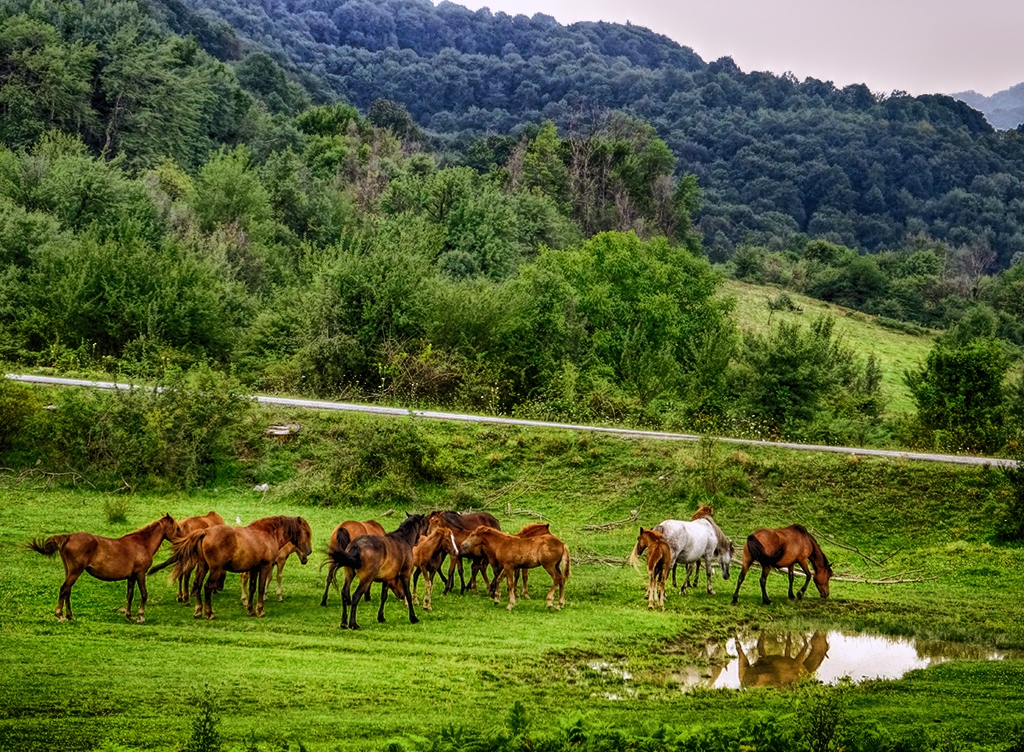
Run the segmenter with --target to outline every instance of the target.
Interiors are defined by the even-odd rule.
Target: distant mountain
[[[869,252],[904,247],[913,236],[926,235],[958,247],[987,242],[1003,267],[1024,247],[1024,138],[995,130],[982,113],[948,95],[875,95],[863,83],[839,88],[829,81],[741,70],[729,57],[706,63],[691,49],[640,26],[605,23],[560,24],[542,13],[529,17],[419,0],[145,0],[177,33],[192,34],[221,60],[260,50],[273,58],[319,102],[340,98],[366,112],[378,97],[400,103],[422,127],[447,164],[467,164],[483,171],[507,161],[510,145],[549,119],[564,133],[589,133],[608,110],[622,110],[653,125],[676,157],[676,172],[697,175],[704,199],[696,220],[711,258],[724,260],[745,244],[785,247],[809,235]],[[265,87],[249,75],[240,79],[253,95],[266,99]]]
[[[954,98],[962,101],[983,113],[988,121],[997,129],[1002,130],[1014,129],[1024,123],[1024,82],[987,97],[972,90],[953,94]]]

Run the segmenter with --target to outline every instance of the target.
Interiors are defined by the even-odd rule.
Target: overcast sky
[[[948,93],[971,89],[989,95],[1024,81],[1024,0],[807,0],[585,0],[452,0],[475,10],[485,5],[494,11],[532,15],[538,11],[553,16],[561,23],[600,20],[641,25],[694,49],[707,63],[728,54],[743,71],[768,70],[780,74],[790,70],[800,79],[810,76],[842,85],[865,82],[875,92]]]

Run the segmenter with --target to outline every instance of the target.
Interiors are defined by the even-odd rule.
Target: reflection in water
[[[698,661],[707,667],[687,666],[671,676],[686,690],[697,686],[721,688],[780,686],[791,684],[804,677],[812,676],[825,683],[833,683],[846,676],[857,682],[870,679],[897,679],[910,671],[953,659],[1000,660],[1018,655],[979,646],[931,641],[917,642],[907,639],[817,631],[810,633],[791,632],[779,633],[764,632],[738,635],[726,643],[708,643],[699,650]]]

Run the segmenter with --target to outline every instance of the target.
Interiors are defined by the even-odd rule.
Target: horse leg
[[[528,569],[522,569],[523,593],[523,599],[530,599],[528,592]]]
[[[338,568],[334,562],[331,562],[328,572],[324,594],[320,604],[323,608],[327,606],[328,593],[332,584],[335,580],[336,572]]]
[[[345,581],[342,590],[343,613],[339,628],[347,628],[348,624],[348,610],[351,603],[351,583],[354,575],[351,570],[345,569]]]
[[[792,563],[788,568],[788,577],[789,583],[788,598],[791,600],[795,599],[793,588],[794,584],[794,566]]]
[[[241,604],[248,609],[251,601],[251,598],[248,593],[250,580],[251,580],[250,576],[248,572],[242,572],[240,575],[240,587],[241,591],[240,600]]]
[[[358,625],[356,619],[356,614],[357,606],[371,586],[373,581],[371,576],[367,575],[366,580],[360,579],[360,583],[351,599],[351,610],[348,627],[353,630],[357,630],[361,629]],[[386,587],[382,587],[381,592],[381,599],[382,603],[386,596]]]
[[[283,567],[286,561],[277,563],[276,591],[278,602],[283,601],[282,586],[282,573]]]
[[[419,603],[417,595],[418,580],[422,572],[421,567],[416,567],[413,574],[412,589],[412,595],[411,595],[414,605],[418,605]],[[427,578],[424,573],[424,577],[425,583]],[[426,595],[425,597],[425,604],[426,602]]]
[[[653,570],[649,572],[648,599],[648,610],[654,610],[654,603],[656,595],[656,575]]]
[[[190,605],[191,601],[189,588],[191,583],[192,571],[188,571],[178,578],[178,602],[186,605]]]
[[[515,566],[509,566],[504,568],[507,584],[509,601],[506,609],[511,611],[515,604],[515,587],[514,580]],[[500,596],[500,588],[497,594]],[[550,604],[550,594],[549,596],[549,606]]]
[[[771,570],[770,566],[762,564],[762,573],[760,579],[760,584],[762,593],[763,603],[765,605],[770,605],[771,603],[766,591],[766,583]]]
[[[432,594],[434,577],[437,572],[435,571],[428,571],[424,574],[425,586],[425,594],[423,602],[423,608],[428,611],[432,610]],[[415,594],[413,599],[415,604]],[[415,592],[415,583],[414,585],[414,594]]]
[[[732,604],[736,605],[738,601],[738,595],[742,584],[749,568],[749,564],[745,559],[742,564],[740,572],[737,578],[736,586],[732,600]]]
[[[546,601],[547,608],[552,608],[554,604],[554,596],[558,587],[561,575],[558,569],[558,563],[557,561],[550,565],[545,564],[543,568],[552,576],[552,586],[547,596]]]
[[[210,570],[206,575],[206,582],[202,589],[203,596],[202,613],[209,621],[215,618],[212,608],[212,596],[214,592],[218,591],[218,583],[220,575],[212,566]],[[200,582],[197,575],[197,583]]]
[[[712,570],[710,556],[706,556],[704,562],[706,573],[706,578],[707,592],[710,596],[716,594],[712,587]],[[699,580],[699,570],[698,568],[697,576],[695,579],[695,587]],[[698,560],[697,565],[699,566],[701,560]]]
[[[265,615],[264,607],[265,601],[265,594],[268,581],[271,577],[273,564],[271,563],[261,568],[259,572],[258,589],[256,609],[256,616],[262,619]]]
[[[59,591],[58,602],[55,612],[55,615],[60,622],[73,619],[71,607],[71,602],[70,593],[72,587],[80,576],[82,569],[76,572],[66,565],[66,578]]]
[[[812,577],[811,573],[806,562],[802,561],[798,561],[799,564],[806,576],[805,582],[801,589],[797,592],[797,598],[802,599],[811,581]]]
[[[258,573],[251,572],[245,572],[240,574],[240,579],[245,580],[245,588],[243,591],[243,597],[242,601],[246,608],[248,615],[254,616],[254,605],[256,602],[256,591],[258,584]]]
[[[410,575],[407,573],[401,573],[396,580],[402,591],[408,606],[410,621],[411,624],[417,624],[419,621],[415,614],[412,600],[409,595],[409,589]]]
[[[125,615],[127,621],[131,622],[132,620],[131,613],[132,603],[134,596],[136,577],[134,573],[127,577],[127,599]]]
[[[189,594],[189,603],[193,594],[196,598],[196,604],[194,612],[194,618],[199,619],[203,614],[203,579],[206,573],[204,569],[200,566],[196,568],[191,591]]]
[[[671,575],[672,573],[672,584],[673,588],[677,587],[676,572],[678,565],[678,558],[673,563],[672,570]],[[687,578],[688,576],[688,566],[687,568]]]
[[[146,573],[145,570],[137,579],[140,596],[140,603],[137,618],[137,623],[141,624],[145,624],[144,611],[145,613],[145,607],[148,600],[148,592],[146,584]]]
[[[467,585],[465,581],[464,574],[463,557],[459,556],[457,564],[457,569],[459,574],[460,580],[460,595],[465,593],[468,589]]]
[[[382,582],[379,608],[377,618],[378,623],[385,623],[386,619],[384,613],[385,602],[386,602],[389,589],[388,581]]]

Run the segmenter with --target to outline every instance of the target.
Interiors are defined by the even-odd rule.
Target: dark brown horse
[[[547,607],[552,608],[555,591],[559,591],[559,600],[556,608],[560,610],[565,601],[564,586],[570,574],[570,558],[568,549],[562,541],[549,534],[521,537],[502,532],[486,526],[479,526],[461,543],[461,549],[464,554],[484,556],[495,565],[495,571],[504,573],[507,581],[509,600],[507,608],[511,610],[515,604],[514,572],[519,569],[526,569],[541,566],[552,576],[553,584],[547,596]],[[493,587],[493,596],[496,604],[500,602],[500,590]]]
[[[195,532],[174,542],[174,568],[171,575],[172,582],[188,570],[196,570],[193,592],[197,598],[195,617],[205,616],[213,620],[212,593],[218,590],[225,572],[248,572],[250,576],[248,614],[264,617],[264,601],[267,582],[280,551],[290,542],[295,546],[301,563],[305,564],[311,551],[311,531],[308,523],[301,517],[274,516],[256,520],[246,527],[216,526]],[[205,596],[205,607],[200,595],[201,588]],[[252,604],[256,600],[255,611]]]
[[[813,536],[802,525],[792,525],[786,528],[757,530],[748,537],[744,546],[742,567],[732,601],[736,605],[739,591],[748,570],[755,562],[763,566],[760,581],[763,604],[767,605],[771,603],[766,591],[766,582],[772,568],[789,570],[789,598],[802,599],[812,578],[808,565],[808,560],[814,567],[813,579],[822,598],[828,598],[832,568],[826,556]],[[806,577],[803,587],[794,595],[794,565],[799,565]]]
[[[212,510],[205,515],[188,517],[178,520],[172,540],[182,538],[198,530],[207,528],[216,525],[223,525],[224,521],[221,515]],[[190,601],[190,584],[191,572],[187,572],[177,581],[178,589],[177,601],[181,603],[188,605]],[[153,574],[165,568],[173,563],[173,557],[169,557],[166,561],[154,566],[149,570],[149,574]]]
[[[452,530],[460,551],[464,538],[477,527],[484,526],[500,530],[500,522],[491,514],[486,512],[466,514],[461,514],[452,510],[446,511],[435,511],[428,516],[428,525],[443,524]],[[454,572],[457,566],[460,579],[460,595],[470,589],[476,590],[476,578],[478,573],[483,576],[485,587],[491,588],[486,571],[487,561],[480,557],[468,555],[472,563],[470,583],[466,585],[462,561],[463,553],[456,557],[452,557],[448,573],[448,581],[443,594],[450,592],[454,583]]]
[[[343,613],[340,628],[360,629],[356,619],[357,606],[374,581],[383,582],[378,613],[378,622],[385,622],[384,609],[389,588],[408,604],[410,623],[417,623],[410,590],[410,583],[414,565],[413,548],[427,528],[427,518],[422,515],[408,515],[396,531],[382,536],[370,535],[361,536],[352,541],[346,550],[333,552],[330,559],[345,570],[345,580],[342,591]],[[358,576],[359,582],[355,594],[351,594],[352,580]]]
[[[630,560],[635,568],[640,555],[647,549],[647,565],[649,577],[648,593],[648,609],[652,611],[656,604],[664,611],[666,584],[668,570],[673,560],[672,551],[660,532],[652,529],[646,529],[641,526],[636,545]]]
[[[73,585],[84,571],[103,581],[127,580],[127,604],[125,614],[128,621],[132,620],[131,612],[135,585],[138,584],[141,600],[138,612],[138,623],[145,623],[144,614],[147,599],[146,576],[156,552],[164,540],[171,540],[175,529],[175,522],[169,514],[139,529],[118,539],[106,538],[83,532],[53,536],[41,541],[34,539],[28,544],[28,548],[46,556],[59,552],[65,569],[66,577],[60,589],[55,615],[60,622],[73,619],[70,594]]]
[[[324,593],[320,606],[327,606],[328,595],[331,585],[335,583],[337,570],[341,567],[334,560],[334,554],[345,551],[353,540],[364,535],[377,535],[382,536],[386,534],[384,529],[377,521],[369,520],[363,522],[348,520],[339,524],[333,532],[329,543],[328,558],[329,569]],[[370,593],[368,589],[365,598],[370,601]]]

